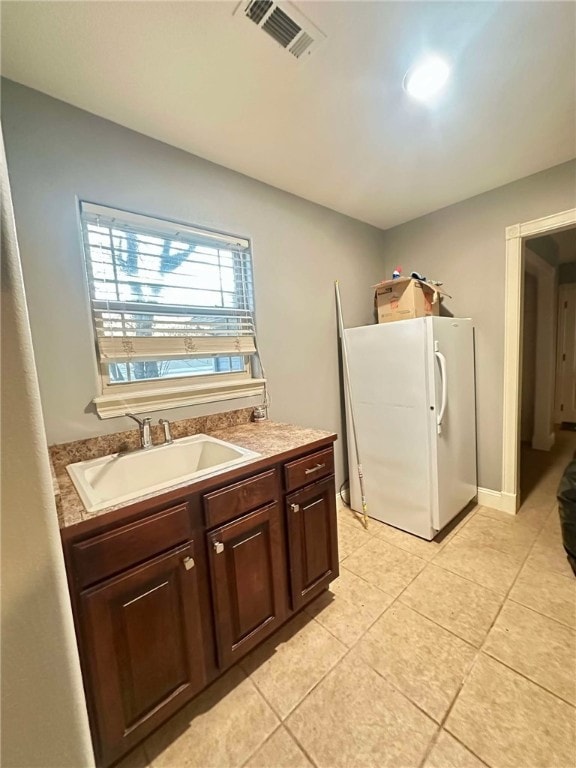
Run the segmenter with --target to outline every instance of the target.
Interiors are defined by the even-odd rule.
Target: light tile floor
[[[437,541],[428,543],[371,520],[366,532],[352,513],[344,508],[339,511],[341,575],[329,591],[201,695],[120,764],[124,768],[334,768],[483,768],[576,768],[576,584],[562,550],[555,495],[561,473],[576,448],[576,434],[560,432],[552,456],[532,452],[526,457],[528,495],[516,518],[484,507],[471,508]]]

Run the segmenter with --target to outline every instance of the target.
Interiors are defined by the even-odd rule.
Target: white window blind
[[[111,382],[119,384],[137,379],[168,378],[179,376],[245,370],[245,358],[256,353],[251,253],[249,240],[83,202],[80,208],[95,336],[101,365],[108,366]],[[189,361],[176,365],[172,361]]]

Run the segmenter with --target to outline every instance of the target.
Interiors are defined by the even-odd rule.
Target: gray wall
[[[559,212],[576,206],[576,161],[572,161],[491,191],[389,230],[385,234],[385,272],[390,275],[396,265],[402,265],[405,273],[416,270],[431,278],[445,281],[445,290],[454,297],[446,301],[446,307],[456,316],[473,318],[476,329],[477,400],[479,486],[501,491],[504,329],[505,227]]]
[[[129,130],[10,81],[3,81],[2,112],[8,162],[48,441],[55,443],[132,428],[134,424],[124,417],[100,421],[89,404],[97,391],[97,379],[78,230],[76,198],[179,220],[250,237],[253,245],[256,308],[259,340],[268,378],[274,419],[341,432],[334,280],[339,278],[347,325],[358,325],[372,321],[372,292],[370,286],[382,278],[382,231],[356,221]],[[178,408],[162,415],[175,419],[204,414],[208,408]],[[246,404],[246,400],[210,407],[210,412]]]
[[[2,729],[0,764],[8,768],[88,768],[94,765],[86,709],[52,484],[20,264],[15,234],[3,145],[0,137],[1,279],[1,348],[2,370],[0,398],[2,428],[0,436],[1,468],[1,517],[0,554],[2,593],[1,693]]]
[[[571,261],[559,265],[558,270],[558,278],[559,284],[563,284],[572,283],[576,282],[576,261]]]

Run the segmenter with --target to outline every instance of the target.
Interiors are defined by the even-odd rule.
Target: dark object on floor
[[[559,513],[562,532],[563,544],[567,554],[567,558],[576,577],[576,460],[572,460],[565,469],[564,473],[559,485],[557,496],[559,503]]]
[[[351,508],[350,495],[349,481],[347,477],[340,486],[339,495],[340,498],[345,507]],[[343,491],[347,492],[348,498],[343,495]]]
[[[576,423],[572,422],[562,422],[560,426],[560,429],[564,431],[576,431]]]

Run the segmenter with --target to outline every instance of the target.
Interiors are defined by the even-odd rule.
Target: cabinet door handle
[[[326,464],[324,463],[320,463],[315,466],[315,467],[304,470],[306,475],[311,474],[325,468]]]
[[[295,513],[299,512],[300,508],[300,506],[301,505],[292,503],[290,506],[291,511]]]
[[[224,545],[222,542],[216,541],[212,544],[216,554],[221,554],[224,550]]]
[[[195,566],[195,562],[193,557],[187,557],[182,560],[184,561],[182,561],[187,571],[191,569]]]

